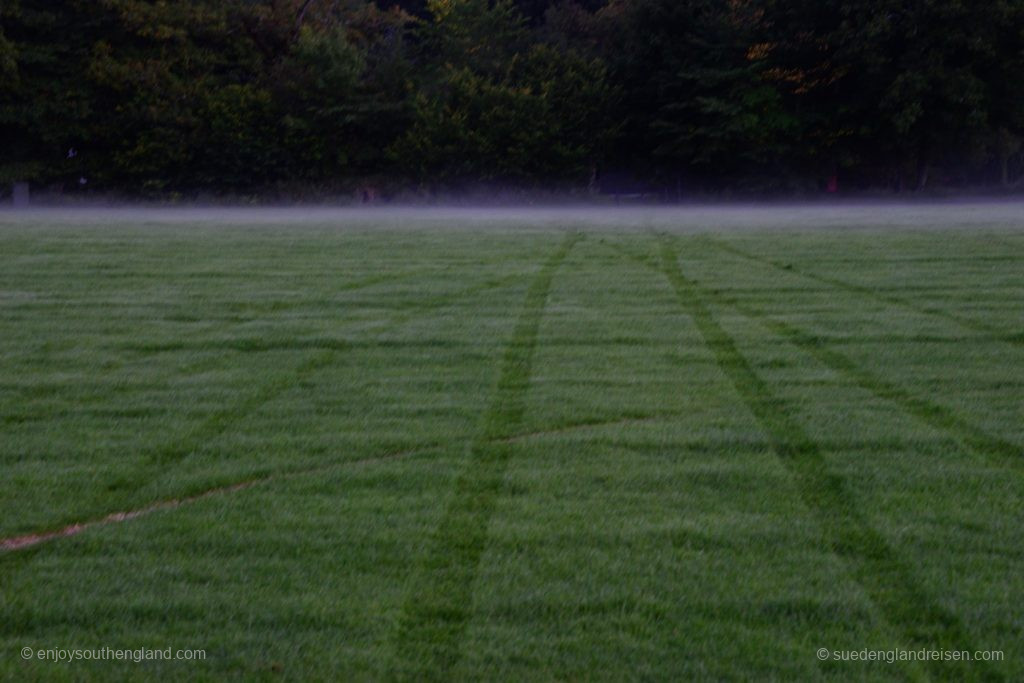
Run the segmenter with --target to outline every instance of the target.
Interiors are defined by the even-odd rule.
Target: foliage
[[[89,138],[89,123],[95,109],[94,94],[82,77],[79,65],[88,59],[89,34],[106,23],[106,14],[78,0],[61,3],[43,3],[33,0],[4,4],[0,9],[0,85],[0,150],[0,181],[32,178],[45,181],[74,174],[79,164],[68,156],[69,150],[80,145]]]
[[[963,166],[976,159],[997,121],[1008,121],[1006,110],[1021,111],[1019,97],[1004,86],[1008,65],[1020,64],[1021,26],[1020,2],[969,3],[958,0],[906,3],[893,0],[831,0],[827,2],[784,2],[780,0],[766,2],[768,19],[774,28],[769,37],[776,82],[801,116],[808,137],[819,142],[805,151],[831,158],[845,166],[890,166],[899,177],[908,169],[914,169],[916,183],[924,185],[929,165]],[[1019,119],[1008,125],[1019,132]]]
[[[299,167],[294,171],[318,175],[335,175],[348,164],[348,150],[345,137],[358,115],[353,98],[364,64],[362,55],[345,37],[343,28],[337,27],[328,32],[320,33],[308,28],[302,29],[291,52],[278,70],[284,113],[282,121],[285,148],[292,153],[291,163]]]
[[[526,55],[513,57],[502,76],[492,79],[469,68],[448,65],[435,95],[422,94],[417,98],[415,124],[393,150],[403,168],[409,169],[421,180],[435,179],[464,182],[473,180],[526,182],[540,180],[586,179],[610,133],[599,113],[612,95],[602,66],[570,52],[559,52],[547,46],[535,46]]]
[[[491,76],[500,76],[507,69],[510,58],[521,51],[527,40],[527,36],[524,21],[511,0],[428,0],[427,6],[432,19],[422,32],[424,44],[432,59],[443,65],[472,65],[474,71]]]
[[[627,145],[662,169],[712,179],[753,170],[777,156],[790,122],[777,91],[763,79],[763,61],[751,55],[750,47],[757,29],[757,16],[748,2],[721,3],[716,0],[639,0],[626,6],[616,26],[619,36],[614,65],[619,81],[625,83],[627,109],[620,115],[629,122]]]
[[[725,187],[758,176],[813,180],[836,174],[862,186],[920,187],[936,179],[944,183],[1013,183],[1024,170],[1024,95],[1016,83],[1024,65],[1024,0],[929,0],[425,0],[379,3],[366,0],[66,0],[6,0],[0,7],[0,181],[25,179],[59,188],[163,194],[197,190],[249,191],[288,181],[342,185],[372,178],[429,185],[486,181],[535,185],[556,180],[586,184],[596,168],[624,170],[657,187],[685,181],[688,186]]]

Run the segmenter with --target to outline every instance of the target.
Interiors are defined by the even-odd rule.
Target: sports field
[[[0,217],[0,680],[218,679],[229,676],[293,680],[1023,680],[1024,653],[1024,219],[922,221],[909,213],[887,225],[884,210],[871,223],[839,215],[758,229],[756,216],[717,227],[713,212],[682,228],[667,214],[617,225],[614,211],[594,220],[440,219],[417,225],[404,218],[354,220],[145,222]],[[187,659],[95,660],[100,649],[203,650]],[[940,661],[837,661],[844,651],[945,652]],[[52,649],[88,649],[92,658],[54,663]]]

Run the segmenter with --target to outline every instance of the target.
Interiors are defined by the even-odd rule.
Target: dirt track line
[[[73,536],[91,529],[132,520],[155,512],[174,509],[212,497],[229,494],[276,481],[347,467],[352,467],[407,458],[442,447],[443,443],[430,443],[416,448],[374,456],[352,461],[337,462],[296,470],[275,473],[206,490],[194,495],[158,501],[133,510],[116,512],[91,520],[73,523],[57,529],[29,533],[0,539],[0,552],[19,550],[60,538]],[[591,428],[597,428],[615,425],[631,425],[672,417],[672,414],[658,414],[645,417],[632,417],[603,421],[564,425],[549,429],[516,434],[500,440],[506,443],[512,443]]]
[[[336,462],[297,470],[274,473],[206,490],[195,495],[158,501],[137,509],[110,513],[102,517],[87,521],[73,523],[54,530],[36,532],[0,539],[0,552],[25,549],[55,539],[73,536],[91,529],[128,521],[160,511],[174,509],[216,496],[230,494],[275,481],[328,471],[333,469],[363,465],[410,457],[437,448],[436,443],[413,449],[401,451],[350,461]]]
[[[158,511],[176,508],[210,497],[237,491],[257,485],[263,481],[258,479],[209,490],[191,497],[164,500],[136,510],[112,513],[99,519],[69,525],[57,530],[25,534],[0,540],[0,551],[14,551],[34,546],[54,539],[73,536],[90,529],[128,521]]]
[[[259,386],[250,394],[210,415],[179,434],[177,439],[171,443],[148,451],[143,466],[130,475],[131,479],[121,483],[120,487],[141,483],[141,477],[154,469],[160,472],[176,462],[183,459],[206,443],[222,434],[233,424],[243,417],[291,388],[309,374],[333,361],[334,349],[325,349],[297,364],[289,374]],[[492,289],[500,289],[521,276],[517,274],[467,287],[448,296],[434,297],[419,311],[396,313],[389,318],[383,329],[395,328],[413,318],[429,314],[454,303],[464,297]],[[87,522],[70,523],[60,529],[24,535],[19,546],[8,546],[18,538],[0,539],[0,552],[35,545],[46,540],[76,534],[75,527],[90,528],[108,519],[104,517]],[[109,513],[109,517],[130,513]],[[40,540],[32,540],[39,535]]]

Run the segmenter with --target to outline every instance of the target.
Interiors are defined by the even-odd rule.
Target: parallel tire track
[[[932,600],[916,581],[911,570],[882,536],[863,516],[840,476],[830,471],[820,448],[782,407],[781,403],[737,348],[733,340],[715,319],[703,301],[699,288],[680,272],[676,253],[666,238],[661,237],[662,268],[681,305],[692,318],[719,366],[733,384],[744,402],[765,431],[775,452],[794,478],[802,499],[819,520],[828,548],[847,563],[855,580],[861,585],[892,627],[896,629],[907,647],[918,649],[974,650],[967,633],[957,617]],[[939,680],[1003,680],[1000,674],[982,662],[927,662],[928,672]]]
[[[988,433],[944,406],[915,395],[911,392],[862,368],[846,356],[828,347],[825,341],[787,323],[777,320],[730,297],[709,291],[694,283],[694,288],[707,298],[729,306],[752,319],[757,320],[774,333],[786,339],[821,363],[877,397],[891,402],[922,422],[947,435],[954,442],[962,444],[987,460],[994,466],[1018,470],[1024,467],[1024,453],[1019,446]]]
[[[531,285],[511,339],[505,350],[495,394],[484,415],[480,432],[469,448],[469,461],[455,482],[453,494],[433,535],[426,553],[413,573],[412,588],[401,613],[396,636],[397,670],[391,672],[392,677],[405,680],[444,680],[461,657],[461,642],[471,614],[473,590],[481,556],[486,546],[489,525],[503,484],[508,463],[514,445],[508,442],[522,422],[538,332],[555,274],[581,236],[571,232],[542,268]]]
[[[1019,470],[1024,467],[1024,453],[1020,447],[1008,441],[988,433],[944,406],[915,395],[906,389],[886,380],[863,368],[846,356],[828,347],[828,341],[787,323],[778,320],[730,296],[711,290],[695,281],[690,281],[689,286],[702,297],[730,307],[744,315],[765,325],[768,329],[804,351],[824,365],[875,396],[899,406],[903,411],[935,429],[946,434],[953,442],[962,444],[987,460],[995,466]],[[619,250],[625,255],[640,264],[652,268],[657,268],[651,262],[641,257]]]
[[[1002,342],[1018,345],[1024,344],[1024,334],[1012,334],[987,323],[942,309],[920,306],[905,298],[880,292],[873,288],[848,282],[837,278],[822,275],[749,253],[729,243],[705,236],[704,241],[718,249],[773,268],[783,272],[794,273],[811,280],[836,288],[873,299],[882,303],[899,306],[920,314],[936,317],[952,322],[972,331],[984,334]]]

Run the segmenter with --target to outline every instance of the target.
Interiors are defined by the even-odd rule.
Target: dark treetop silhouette
[[[190,0],[165,4],[142,0],[3,0],[0,11],[0,185],[24,181],[63,192],[114,192],[155,196],[201,191],[236,193],[302,186],[351,190],[375,198],[401,188],[437,189],[480,185],[596,190],[616,176],[667,196],[724,188],[788,191],[855,187],[905,189],[942,185],[1012,185],[1023,173],[1024,91],[1015,85],[1024,68],[1024,0],[906,2],[899,0],[429,0],[373,3],[360,0]]]

